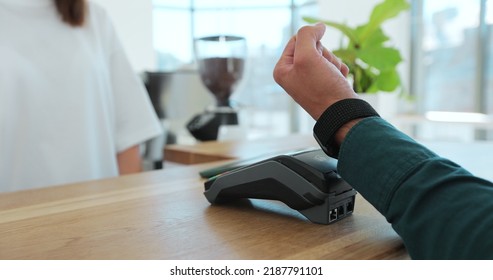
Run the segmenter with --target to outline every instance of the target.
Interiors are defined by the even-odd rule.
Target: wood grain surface
[[[298,213],[280,202],[260,200],[247,200],[231,205],[211,206],[203,194],[203,182],[198,175],[198,171],[219,164],[218,163],[180,167],[109,179],[0,195],[0,259],[404,259],[409,258],[400,239],[381,215],[358,194],[354,214],[345,219],[330,225],[320,225],[311,223]]]

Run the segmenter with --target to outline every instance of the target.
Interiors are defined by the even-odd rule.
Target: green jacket
[[[401,236],[412,259],[493,259],[493,183],[474,176],[463,168],[452,162],[437,155],[396,129],[381,118],[373,117],[362,120],[350,130],[341,147],[339,155],[338,170],[341,176],[365,197],[390,222],[397,233]]]

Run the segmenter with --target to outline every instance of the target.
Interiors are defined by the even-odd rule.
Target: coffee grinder
[[[187,123],[187,128],[192,135],[199,141],[217,140],[219,132],[221,126],[231,126],[239,124],[237,111],[231,103],[230,97],[236,86],[243,76],[246,53],[246,41],[244,37],[228,35],[220,35],[197,38],[194,42],[195,57],[198,64],[198,68],[202,82],[215,98],[215,104],[207,109],[202,113],[195,116]]]

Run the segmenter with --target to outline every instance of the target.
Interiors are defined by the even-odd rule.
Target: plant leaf
[[[370,37],[372,33],[376,31],[384,21],[395,17],[401,12],[410,8],[409,3],[405,0],[384,0],[383,2],[375,6],[373,10],[369,20],[365,28],[360,37],[361,41],[365,41]]]
[[[374,32],[369,35],[365,40],[361,42],[361,48],[371,47],[380,46],[382,45],[390,39],[383,31],[381,28],[377,28]],[[362,33],[365,29],[367,25],[361,25],[363,26],[359,26],[356,30],[358,37],[361,37]]]
[[[337,23],[335,22],[324,20],[319,19],[311,17],[303,17],[303,20],[307,22],[308,23],[312,24],[316,23],[321,22],[328,26],[332,27],[339,30],[340,31],[349,38],[350,42],[350,44],[359,44],[360,41],[354,29],[346,25]]]
[[[357,57],[357,53],[355,49],[340,49],[338,50],[334,50],[333,53],[345,63],[350,65],[355,64],[355,62]]]
[[[358,51],[358,57],[363,61],[369,65],[379,70],[380,71],[384,71],[389,70],[395,68],[397,64],[401,62],[402,60],[400,53],[397,49],[389,47],[382,47],[379,46],[375,47],[369,47]]]
[[[395,90],[400,84],[401,83],[400,78],[398,72],[394,69],[393,69],[386,71],[382,71],[375,81],[375,85],[377,86],[380,91],[391,92]]]
[[[371,89],[373,86],[375,82],[376,77],[375,75],[370,69],[362,67],[360,64],[353,64],[350,71],[352,73],[353,77],[353,89],[358,93],[367,93],[379,91],[377,90],[372,91]]]

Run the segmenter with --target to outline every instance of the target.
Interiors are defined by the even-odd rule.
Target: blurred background
[[[302,16],[312,16],[356,26],[367,21],[374,6],[382,1],[376,0],[349,0],[345,1],[325,0],[152,0],[132,1],[94,0],[107,8],[114,22],[135,70],[143,79],[167,130],[166,144],[192,144],[198,141],[189,132],[186,126],[192,117],[214,105],[214,98],[202,82],[194,55],[194,38],[222,34],[241,36],[247,40],[247,53],[243,75],[231,97],[231,102],[238,111],[242,138],[255,139],[301,133],[310,134],[314,121],[296,105],[272,79],[272,70],[287,40],[304,24]],[[384,106],[394,108],[388,120],[414,137],[420,139],[446,141],[493,141],[493,0],[409,0],[411,8],[385,23],[383,27],[390,38],[390,44],[400,50],[403,60],[398,69],[402,80],[402,90],[392,94],[395,98]],[[322,42],[331,49],[341,46],[341,33],[329,28]]]

